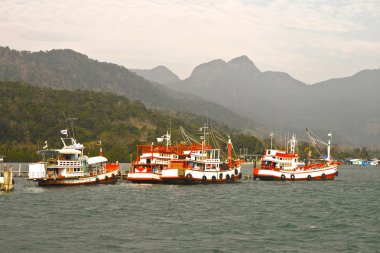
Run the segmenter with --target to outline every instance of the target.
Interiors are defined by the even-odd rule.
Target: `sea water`
[[[339,175],[334,181],[274,182],[245,180],[240,183],[217,185],[210,184],[185,186],[136,184],[120,181],[113,185],[101,185],[66,187],[37,187],[35,183],[24,178],[15,177],[15,191],[8,193],[0,192],[0,252],[380,252],[380,166],[366,167],[340,166]],[[252,166],[245,166],[244,172],[249,173]]]

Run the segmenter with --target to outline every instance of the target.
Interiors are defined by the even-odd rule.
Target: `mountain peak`
[[[193,71],[191,75],[191,77],[194,77],[207,75],[211,74],[212,75],[218,75],[222,72],[223,72],[226,66],[226,62],[220,59],[216,59],[209,62],[198,65]]]
[[[245,55],[244,55],[234,58],[227,63],[250,63],[254,64],[253,63],[250,58]]]
[[[231,66],[235,66],[240,68],[244,68],[256,74],[262,73],[261,72],[256,66],[251,59],[244,55],[234,58],[227,63]]]
[[[164,84],[174,83],[180,81],[180,78],[165,66],[161,65],[158,66],[152,69],[130,69],[130,71],[134,72],[138,75],[150,81],[152,81]]]

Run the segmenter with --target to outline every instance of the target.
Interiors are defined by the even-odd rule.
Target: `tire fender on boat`
[[[295,180],[295,175],[293,174],[291,174],[290,178],[293,180]]]
[[[228,173],[226,176],[226,181],[229,181],[230,179],[230,175]]]
[[[186,176],[186,177],[188,180],[192,180],[192,174],[188,173]]]
[[[100,182],[99,178],[96,177],[96,183],[99,184]]]
[[[326,180],[326,176],[324,172],[322,175],[322,180]]]
[[[235,175],[239,175],[237,174],[239,173],[237,169],[235,169],[234,172]]]
[[[207,177],[205,176],[202,177],[202,182],[205,183],[207,183]]]
[[[223,179],[223,174],[221,172],[219,175],[219,179]]]
[[[217,180],[215,176],[212,176],[212,181],[214,184]]]
[[[240,171],[239,175],[239,179],[243,178],[242,177],[242,173]]]
[[[336,171],[335,176],[338,176],[339,175],[338,171]]]
[[[233,173],[231,176],[231,181],[235,181],[235,175]]]
[[[105,176],[105,181],[108,181],[109,177],[108,179],[108,176]]]
[[[281,180],[285,180],[286,178],[284,174],[281,175]]]
[[[312,179],[311,174],[310,176],[309,174],[307,178],[310,182]]]

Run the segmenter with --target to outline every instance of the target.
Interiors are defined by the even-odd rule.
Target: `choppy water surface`
[[[239,184],[183,186],[157,185],[138,185],[120,181],[115,185],[104,185],[52,188],[41,188],[23,178],[15,178],[15,191],[8,193],[0,193],[0,252],[198,252],[355,252],[379,252],[380,246],[380,167],[340,167],[339,176],[335,181],[285,182],[244,181]]]

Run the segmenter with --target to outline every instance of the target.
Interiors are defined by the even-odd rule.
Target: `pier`
[[[0,190],[5,191],[11,191],[14,189],[13,170],[13,165],[10,165],[9,169],[8,169],[6,164],[4,164],[3,167],[3,171],[0,176]]]

